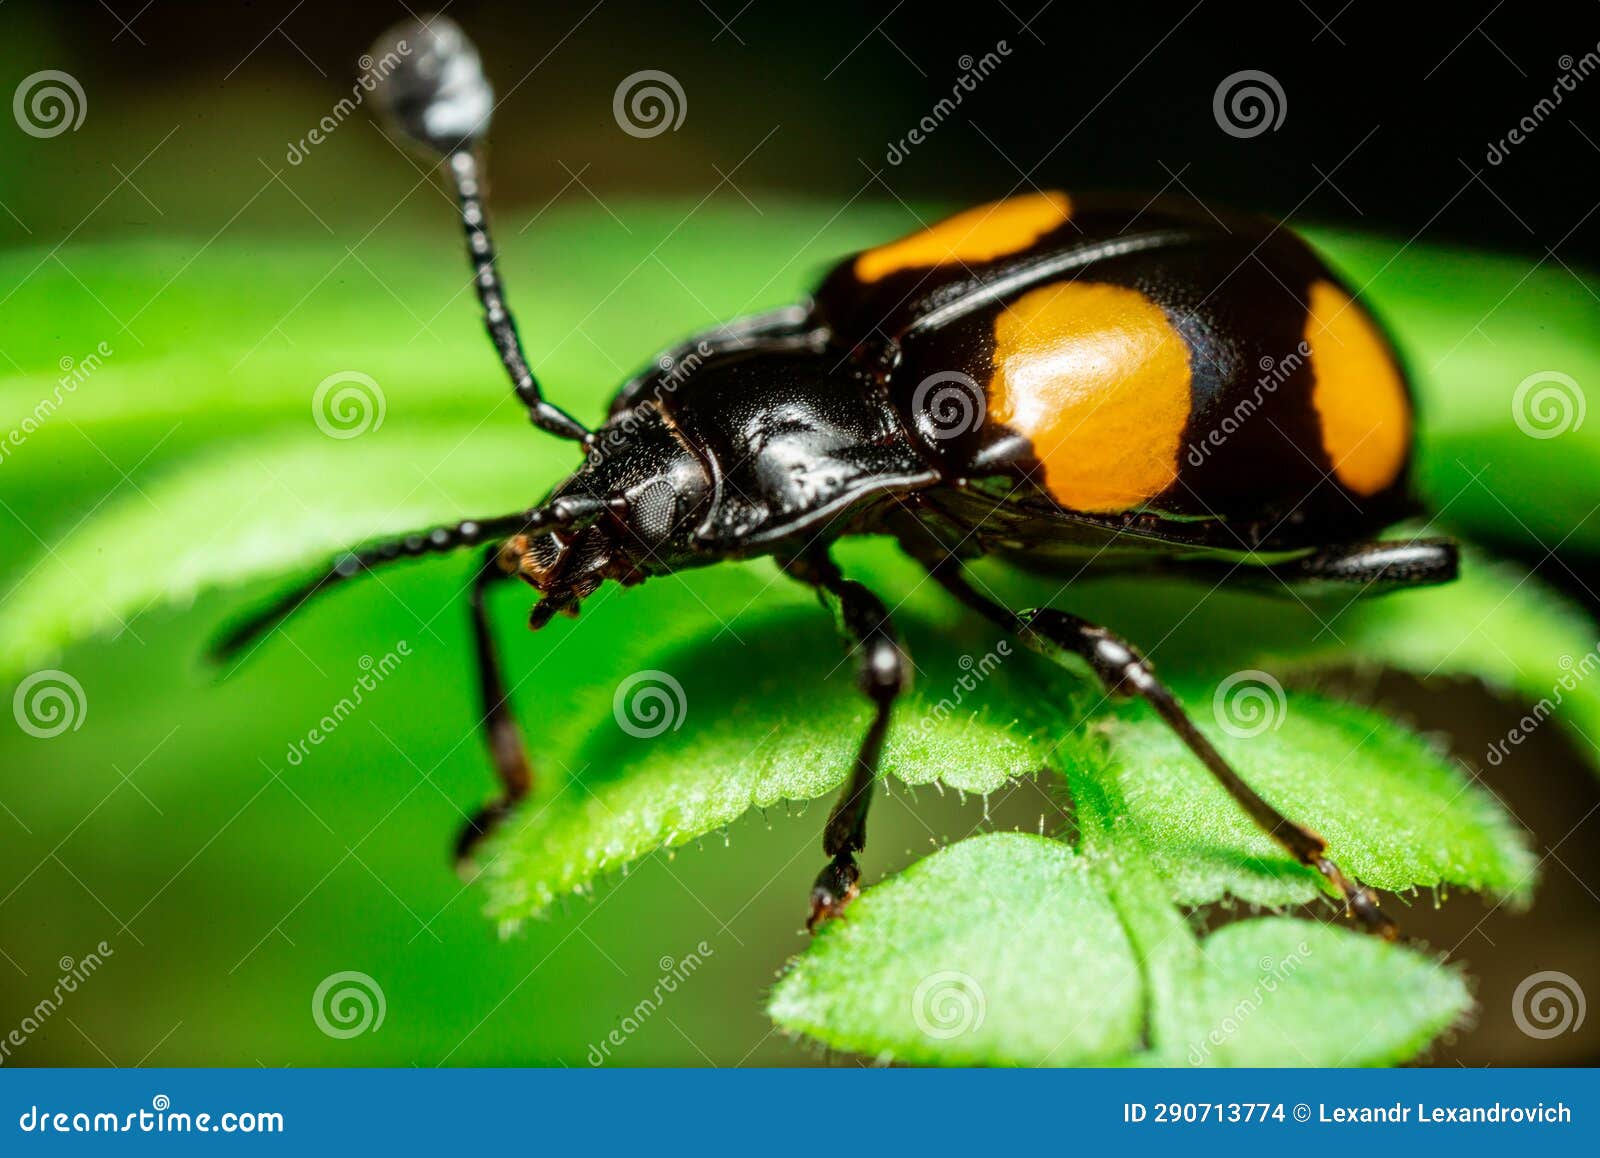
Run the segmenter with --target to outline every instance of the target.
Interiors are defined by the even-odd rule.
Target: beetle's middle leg
[[[931,567],[932,576],[964,603],[1015,635],[1027,646],[1059,664],[1069,654],[1085,660],[1111,696],[1139,695],[1151,706],[1255,822],[1300,862],[1316,870],[1341,893],[1350,912],[1369,930],[1393,941],[1398,935],[1398,926],[1380,909],[1375,892],[1348,877],[1327,854],[1324,838],[1281,814],[1240,776],[1192,721],[1172,693],[1154,675],[1147,661],[1130,645],[1106,629],[1074,616],[1048,609],[1014,613],[973,588],[954,560]]]
[[[817,877],[812,890],[807,928],[814,929],[819,922],[838,916],[858,893],[859,868],[854,855],[865,847],[867,817],[877,777],[877,771],[895,700],[908,687],[910,665],[883,602],[863,585],[845,578],[824,550],[790,560],[783,566],[790,575],[814,587],[823,603],[834,612],[847,643],[856,654],[859,688],[873,701],[875,712],[861,743],[852,772],[830,814],[824,830],[824,854],[832,859]]]
[[[470,591],[470,605],[480,706],[480,718],[486,744],[502,791],[500,796],[481,807],[464,825],[454,846],[458,871],[469,870],[472,856],[480,842],[491,833],[532,789],[533,776],[522,735],[511,712],[503,674],[488,619],[485,602],[486,593],[495,583],[511,578],[514,573],[502,564],[500,544],[487,549]]]

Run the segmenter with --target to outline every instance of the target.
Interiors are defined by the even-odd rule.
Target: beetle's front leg
[[[895,700],[909,685],[910,664],[883,603],[863,585],[846,579],[823,550],[784,563],[787,573],[815,588],[822,602],[834,612],[844,638],[857,658],[858,685],[874,704],[874,714],[861,743],[852,772],[827,820],[823,841],[824,853],[832,859],[817,877],[812,890],[807,928],[813,931],[820,922],[840,915],[858,893],[859,868],[854,855],[865,847],[867,817],[877,776],[877,771]]]
[[[502,794],[473,813],[465,822],[453,848],[457,869],[464,877],[474,873],[473,856],[478,846],[513,810],[532,788],[533,774],[521,733],[511,712],[504,678],[493,639],[484,596],[492,585],[512,577],[513,573],[500,563],[501,545],[495,544],[486,551],[471,590],[470,604],[480,705],[480,724]]]

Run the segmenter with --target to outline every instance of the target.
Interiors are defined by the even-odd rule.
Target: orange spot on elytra
[[[875,282],[900,270],[933,267],[960,261],[985,261],[1019,252],[1047,233],[1069,220],[1072,204],[1063,192],[1030,194],[977,206],[892,243],[862,252],[855,261],[854,272],[862,282]]]
[[[1368,316],[1344,291],[1326,280],[1311,285],[1306,329],[1313,379],[1312,402],[1320,420],[1323,447],[1336,477],[1350,490],[1367,497],[1392,485],[1405,465],[1411,442],[1411,406],[1401,372],[1388,346]]]
[[[1150,499],[1171,485],[1177,476],[1179,452],[1191,405],[1188,347],[1160,307],[1136,290],[1107,284],[1066,281],[1027,292],[996,318],[994,374],[989,386],[991,417],[1030,439],[1043,470],[1046,489],[1067,509],[1106,514],[1126,510]]]

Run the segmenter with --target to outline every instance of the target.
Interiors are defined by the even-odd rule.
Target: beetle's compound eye
[[[646,542],[654,544],[668,538],[675,524],[678,507],[678,496],[670,481],[659,477],[628,497],[628,510],[634,532]]]
[[[450,153],[480,138],[487,130],[493,103],[493,92],[483,72],[478,51],[457,24],[440,14],[396,25],[378,39],[371,51],[372,71],[379,76],[377,95],[381,107],[398,128],[417,143],[440,153]]]

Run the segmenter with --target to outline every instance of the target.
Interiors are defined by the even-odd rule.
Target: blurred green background
[[[314,609],[224,682],[197,662],[200,645],[230,613],[280,587],[274,580],[151,610],[150,545],[91,538],[160,507],[176,564],[211,542],[248,556],[228,527],[260,520],[267,554],[289,541],[308,557],[347,536],[525,504],[558,477],[568,458],[527,430],[483,345],[444,190],[358,111],[296,165],[285,154],[349,89],[357,56],[400,7],[357,3],[331,13],[274,4],[217,13],[202,5],[51,7],[11,3],[0,9],[2,91],[49,67],[77,77],[88,100],[80,129],[45,139],[11,129],[0,153],[0,395],[8,428],[102,341],[114,351],[46,424],[0,462],[0,618],[62,549],[108,592],[103,634],[59,654],[89,704],[81,728],[48,741],[0,728],[0,1034],[30,1016],[61,968],[107,941],[115,954],[6,1059],[7,1064],[588,1064],[595,1046],[701,941],[707,961],[607,1059],[614,1064],[809,1064],[823,1055],[772,1032],[761,1001],[787,956],[798,951],[823,806],[755,816],[503,937],[447,866],[447,839],[489,785],[472,718],[461,558],[401,570]],[[1497,56],[1475,42],[1424,77],[1464,29],[1397,49],[1367,17],[1245,21],[1205,14],[1158,43],[1148,31],[1063,13],[1029,24],[1001,5],[961,25],[844,6],[792,11],[613,4],[455,7],[504,94],[490,160],[511,298],[550,392],[582,418],[661,345],[699,326],[797,297],[831,258],[912,227],[931,205],[1003,194],[1020,183],[1161,188],[1393,234],[1373,270],[1412,236],[1542,255],[1546,278],[1592,254],[1591,188],[1548,178],[1587,155],[1581,115],[1546,128],[1489,184],[1472,177],[1482,145],[1518,119],[1577,30],[1490,30],[1536,77],[1480,83]],[[827,622],[802,593],[783,597],[815,626],[816,662],[783,651],[794,635],[739,621],[771,570],[754,563],[612,593],[534,642],[517,634],[524,600],[496,601],[520,712],[535,753],[546,728],[570,738],[599,694],[585,683],[586,647],[645,657],[659,638],[715,618],[786,673],[830,672],[836,651]],[[1581,974],[1598,956],[1593,826],[1559,845],[1531,916],[1491,915],[1474,899],[1407,912],[1409,929],[1472,965],[1484,1014],[1430,1060],[1554,1064],[1594,1058],[1597,1026],[1545,1043],[1516,1032],[1507,1003],[1531,963]],[[1519,529],[1479,495],[1459,515],[1589,608],[1593,527],[1570,539],[1600,496],[1585,459],[1543,494],[1513,470],[1500,496],[1529,523]],[[1061,823],[1051,791],[1029,781],[988,802],[894,792],[876,810],[872,877],[975,829]],[[1549,728],[1484,775],[1547,849],[1598,801],[1573,737]],[[1472,687],[1359,684],[1473,761],[1519,714]],[[1217,77],[1253,63],[1299,77],[1286,131],[1252,143],[1218,134],[1208,104]],[[1015,41],[1016,60],[899,171],[881,154],[949,87],[956,57]],[[354,367],[384,384],[386,424],[351,444],[324,439],[310,419],[309,394],[325,375]],[[610,103],[619,78],[647,67],[671,69],[690,95],[684,129],[645,141],[618,131]],[[344,1041],[321,1032],[310,1013],[317,984],[343,969],[377,978],[388,1007],[383,1029]],[[399,638],[414,650],[356,717],[296,767],[284,753]],[[1473,315],[1453,334],[1446,272],[1409,299],[1437,307],[1433,351],[1492,360]],[[237,486],[167,509],[167,485],[194,461],[237,463]],[[1560,292],[1530,286],[1566,340],[1591,306],[1576,275]],[[1346,100],[1344,77],[1406,49],[1405,75]],[[1063,81],[1059,59],[1088,38],[1107,49]],[[1446,482],[1492,465],[1441,454],[1432,469]],[[977,624],[948,627],[980,651],[993,642]],[[1532,261],[1495,268],[1510,296]],[[1175,648],[1205,646],[1204,622],[1187,625]],[[357,451],[390,475],[350,477]]]

